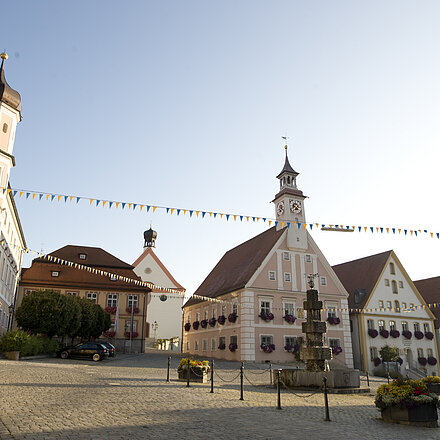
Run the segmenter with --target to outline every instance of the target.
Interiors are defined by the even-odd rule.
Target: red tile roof
[[[333,266],[332,267],[338,277],[346,289],[349,295],[348,303],[350,308],[363,308],[373,289],[378,279],[392,252],[391,250],[385,252],[355,260]],[[365,290],[365,294],[360,298],[359,303],[355,303],[355,292],[358,290]]]
[[[440,276],[431,278],[414,281],[414,284],[419,292],[422,296],[427,304],[438,303],[440,302]],[[436,328],[440,328],[440,309],[437,305],[437,307],[431,307],[430,310],[434,314],[436,318],[434,324]]]
[[[194,294],[197,295],[214,298],[224,294],[229,293],[244,287],[260,266],[267,255],[274,246],[286,229],[281,229],[277,231],[274,226],[264,232],[228,251],[221,259],[199,287]],[[192,297],[184,306],[192,305],[203,301]]]

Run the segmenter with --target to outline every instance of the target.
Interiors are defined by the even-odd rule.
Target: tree
[[[385,362],[396,362],[399,356],[399,349],[396,347],[391,347],[387,345],[386,345],[380,349],[379,353],[384,363]]]

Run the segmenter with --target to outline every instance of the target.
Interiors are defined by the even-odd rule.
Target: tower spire
[[[5,103],[12,107],[12,108],[21,112],[21,98],[19,93],[10,87],[5,78],[4,69],[4,63],[8,58],[7,52],[2,52],[0,55],[1,60],[0,71],[0,101]]]

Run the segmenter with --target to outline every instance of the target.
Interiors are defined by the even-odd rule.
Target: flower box
[[[397,423],[425,427],[438,427],[437,421],[438,417],[437,413],[437,409],[435,405],[422,405],[418,406],[415,406],[411,408],[401,408],[397,406],[392,406],[381,410],[382,418],[385,422],[392,423]]]
[[[192,326],[194,330],[198,330],[200,323],[199,321],[194,321],[192,325]]]
[[[104,335],[110,338],[114,338],[116,334],[116,332],[114,331],[106,330],[108,331],[104,332]]]
[[[265,353],[270,353],[274,351],[275,349],[275,345],[273,344],[266,344],[262,343],[260,347]]]
[[[290,324],[294,324],[294,323],[296,319],[296,317],[290,314],[287,314],[282,318],[286,319],[284,320]]]
[[[215,317],[211,317],[213,318],[210,318],[208,322],[209,322],[209,326],[212,327],[214,327],[217,321]]]
[[[427,359],[424,357],[418,357],[418,361],[422,366],[426,366],[427,364]]]
[[[224,315],[220,315],[217,320],[218,324],[220,325],[224,325],[226,321],[226,319]]]
[[[190,331],[191,327],[191,324],[190,323],[186,323],[184,326],[185,331],[188,331],[186,332]]]
[[[412,334],[411,331],[407,330],[404,330],[402,333],[402,334],[406,339],[410,339],[412,338]]]
[[[218,349],[221,350],[225,350],[226,346],[225,344],[219,344]]]
[[[193,368],[193,366],[190,370],[190,382],[203,383],[207,383],[208,381],[208,375],[207,371],[199,368]],[[187,369],[178,369],[178,379],[181,381],[187,381]]]
[[[327,318],[327,322],[331,325],[336,325],[340,324],[340,318],[338,317],[332,317],[330,316]]]
[[[208,322],[209,321],[205,319],[201,321],[200,324],[202,328],[207,328]]]
[[[388,330],[383,329],[380,331],[380,335],[384,338],[388,338],[389,337],[389,333]]]
[[[376,338],[378,335],[378,331],[374,329],[369,329],[368,331],[368,335],[373,338]]]
[[[20,352],[18,351],[7,351],[9,352],[4,352],[5,357],[9,360],[13,360],[18,361],[19,359]]]
[[[440,395],[440,383],[426,383],[427,386],[430,393],[434,393],[435,394]]]
[[[284,349],[289,352],[291,353],[295,353],[299,351],[300,348],[299,344],[296,344],[292,345],[288,345],[284,346]]]
[[[237,319],[237,315],[236,313],[232,313],[228,315],[228,321],[231,323],[235,323]]]
[[[333,355],[337,355],[341,353],[342,353],[342,348],[338,346],[331,347],[332,349],[332,351]]]
[[[131,338],[133,339],[138,337],[138,332],[131,332],[127,331],[123,333],[125,338],[130,338],[130,332],[131,334]]]
[[[380,365],[381,363],[381,359],[378,357],[377,357],[373,359],[373,362],[376,367]]]
[[[273,313],[269,312],[267,312],[261,311],[259,315],[260,318],[265,321],[268,322],[274,319],[274,317]]]
[[[228,349],[229,347],[229,349],[231,352],[235,352],[238,347],[239,346],[235,343],[230,343]]]
[[[428,364],[433,366],[437,364],[437,359],[435,357],[429,356],[427,359]]]
[[[139,309],[138,307],[134,307],[133,313],[135,314],[139,313]],[[130,314],[132,313],[132,309],[131,307],[127,307],[126,310],[126,312]],[[116,311],[115,312],[116,314]]]
[[[415,338],[421,340],[419,339],[423,339],[424,335],[421,331],[415,331],[414,334]]]
[[[426,338],[430,340],[432,340],[434,336],[432,332],[426,332],[425,335]]]
[[[394,338],[398,338],[400,336],[400,332],[397,330],[391,330],[390,332],[390,336]]]
[[[117,310],[117,307],[115,307],[107,306],[106,308],[105,306],[105,311],[108,313],[112,314],[116,314]]]

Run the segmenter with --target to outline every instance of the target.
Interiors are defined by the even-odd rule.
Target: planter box
[[[196,369],[191,369],[190,374],[190,382],[207,383],[208,381],[208,376],[207,372],[202,370]],[[185,369],[183,370],[178,370],[178,377],[180,381],[187,381],[187,370]]]
[[[12,351],[8,352],[4,352],[5,357],[9,360],[14,360],[18,361],[19,359],[19,351]]]
[[[416,406],[410,409],[402,409],[398,407],[389,407],[381,411],[382,415],[382,418],[385,422],[405,424],[414,426],[429,427],[438,427],[437,421],[438,417],[437,413],[437,409],[435,405],[422,405],[420,406]]]
[[[426,383],[427,386],[430,393],[434,393],[440,395],[440,383]]]

